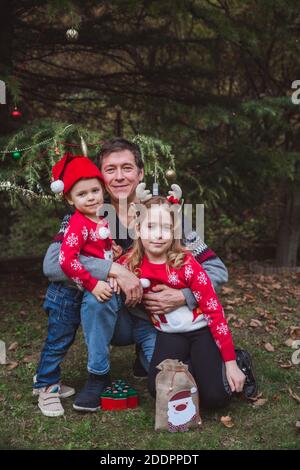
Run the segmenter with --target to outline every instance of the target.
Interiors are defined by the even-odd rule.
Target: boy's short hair
[[[100,169],[104,158],[110,154],[119,151],[125,150],[129,150],[134,156],[136,165],[140,169],[144,169],[144,163],[142,158],[141,151],[138,145],[124,138],[114,138],[105,142],[102,147],[97,158],[97,162]]]

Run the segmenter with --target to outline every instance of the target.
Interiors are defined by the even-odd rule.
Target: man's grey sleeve
[[[228,282],[228,272],[226,267],[220,258],[216,257],[207,260],[202,263],[202,267],[206,272],[210,279],[217,293],[218,292],[219,292],[223,285],[224,284]]]
[[[59,243],[51,243],[48,249],[44,258],[43,265],[43,272],[46,277],[52,282],[60,282],[67,281],[68,277],[64,273],[61,268],[59,262],[59,256],[61,244]],[[88,257],[80,255],[79,259],[84,266],[87,270],[95,279],[102,280],[106,280],[112,265],[112,261],[110,260],[100,259],[92,257]]]

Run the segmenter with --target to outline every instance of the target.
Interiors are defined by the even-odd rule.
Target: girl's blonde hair
[[[187,250],[183,246],[180,239],[173,237],[172,243],[167,253],[167,272],[171,266],[176,269],[180,269],[185,264],[184,260]],[[143,245],[140,237],[134,240],[133,246],[128,256],[126,264],[129,270],[133,272],[139,277],[140,271],[140,266],[145,253]],[[166,208],[174,208],[174,204],[170,203],[166,198],[160,196],[156,196],[143,203],[144,207],[149,210],[152,205],[166,206]],[[181,221],[176,217],[174,215],[174,211],[170,210],[173,226],[173,235],[177,225]],[[147,211],[142,211],[140,215],[142,219],[139,221],[138,226],[144,219]],[[136,216],[137,218],[137,211]]]

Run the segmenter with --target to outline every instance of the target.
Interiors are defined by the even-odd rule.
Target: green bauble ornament
[[[169,168],[166,172],[165,174],[166,178],[170,181],[172,181],[176,179],[176,173],[173,169]]]
[[[15,149],[12,153],[12,157],[15,159],[19,159],[21,157],[21,153],[16,147]]]

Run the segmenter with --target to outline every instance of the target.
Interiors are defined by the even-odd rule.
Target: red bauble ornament
[[[22,116],[22,112],[15,106],[11,113],[11,116],[14,118],[20,118]]]

